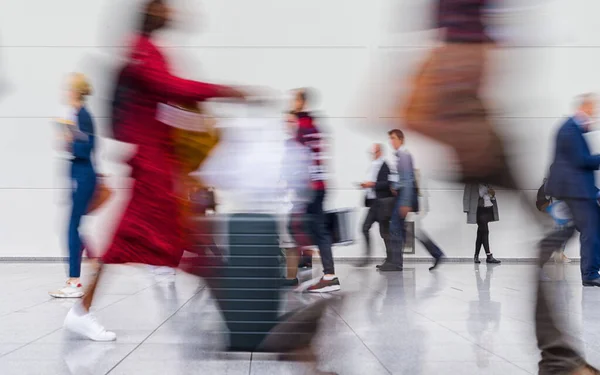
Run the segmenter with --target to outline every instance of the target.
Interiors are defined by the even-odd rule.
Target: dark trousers
[[[325,213],[323,209],[323,204],[325,196],[325,190],[318,190],[314,192],[312,201],[308,205],[306,211],[310,218],[309,222],[310,232],[316,245],[318,246],[323,267],[325,274],[335,274],[334,263],[332,253],[332,241],[330,233],[327,232],[325,224]]]
[[[391,260],[390,229],[390,223],[389,219],[381,218],[382,202],[374,201],[370,207],[363,223],[362,230],[365,240],[365,255],[370,258],[371,254],[371,244],[369,232],[372,225],[377,221],[379,225],[379,232],[381,237],[384,241],[386,249],[386,260]]]
[[[428,252],[433,258],[438,259],[444,256],[444,254],[438,245],[429,237],[427,233],[422,230],[416,230],[416,238],[425,248]]]
[[[96,174],[92,165],[89,161],[73,161],[71,168],[72,198],[72,207],[68,231],[69,263],[69,277],[74,278],[80,277],[82,252],[84,245],[79,233],[79,228],[82,218],[86,213],[93,196],[96,186],[97,181]]]
[[[542,268],[548,261],[554,252],[561,250],[574,233],[575,228],[571,226],[557,229],[550,233],[540,242],[538,262],[539,268],[537,284],[537,297],[535,311],[535,332],[542,359],[539,363],[539,375],[568,374],[584,364],[585,360],[573,347],[565,335],[559,328],[556,318],[552,312],[552,301],[555,294],[556,282],[542,282]]]
[[[493,220],[493,207],[478,207],[477,212],[477,233],[475,249],[475,258],[479,257],[480,252],[482,245],[484,249],[487,256],[491,254],[489,242],[489,228],[488,223]]]
[[[600,268],[600,234],[598,233],[600,226],[600,208],[594,199],[564,199],[571,212],[576,229],[580,232],[581,254],[581,261],[580,266],[583,280],[592,280],[596,279],[600,276],[598,272]]]
[[[403,266],[403,251],[405,240],[406,235],[405,222],[405,218],[401,217],[400,212],[400,208],[401,206],[399,198],[395,204],[394,208],[390,222],[390,242],[392,250],[391,253],[391,259],[387,259],[392,263],[401,267]]]

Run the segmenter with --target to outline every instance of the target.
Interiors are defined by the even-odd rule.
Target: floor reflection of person
[[[180,209],[174,188],[174,180],[178,172],[171,134],[171,128],[157,119],[157,109],[161,103],[172,101],[201,101],[214,97],[243,97],[242,93],[232,88],[182,79],[172,75],[162,53],[152,39],[153,33],[165,27],[170,19],[170,10],[165,1],[153,0],[146,4],[142,14],[139,32],[133,40],[128,63],[120,74],[123,85],[118,91],[119,95],[114,104],[118,107],[115,127],[118,139],[136,145],[138,149],[128,162],[132,169],[133,184],[130,201],[118,226],[112,243],[102,258],[102,262],[81,303],[77,303],[69,312],[65,320],[65,328],[95,341],[111,341],[116,339],[116,334],[105,329],[89,312],[102,270],[102,263],[114,264],[133,263],[174,267],[178,266],[185,245],[183,228],[178,218]]]
[[[473,336],[478,347],[484,347],[489,350],[485,351],[481,350],[476,350],[476,358],[478,367],[483,368],[488,367],[491,356],[491,350],[493,345],[494,333],[499,327],[501,315],[501,303],[496,301],[492,301],[491,294],[491,283],[493,276],[494,265],[487,266],[485,278],[483,280],[479,264],[475,264],[474,272],[478,296],[478,300],[470,302],[469,307],[468,331]]]

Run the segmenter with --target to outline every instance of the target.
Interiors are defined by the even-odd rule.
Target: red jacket
[[[316,127],[314,119],[309,113],[304,112],[297,113],[299,123],[296,136],[296,140],[301,144],[309,148],[311,153],[311,164],[310,171],[311,185],[314,190],[325,190],[326,186],[325,182],[327,178],[325,162],[325,145],[323,133]]]

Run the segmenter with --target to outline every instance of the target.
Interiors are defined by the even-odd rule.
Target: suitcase
[[[272,214],[232,214],[227,221],[228,250],[223,267],[215,284],[217,301],[221,309],[229,331],[229,351],[254,351],[266,335],[278,322],[282,281],[281,277],[282,267],[280,260],[280,254],[277,218]]]
[[[355,241],[355,235],[352,224],[353,222],[353,209],[337,209],[337,210],[326,211],[326,227],[332,238],[332,244],[341,246],[353,244]]]

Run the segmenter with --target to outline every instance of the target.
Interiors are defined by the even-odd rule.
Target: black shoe
[[[282,286],[287,287],[294,287],[299,285],[299,280],[298,278],[288,279],[287,278],[282,280]]]
[[[440,257],[434,259],[434,263],[429,269],[429,271],[432,271],[436,269],[443,261],[444,256],[440,256]]]
[[[379,267],[378,270],[382,272],[388,272],[401,271],[403,270],[402,266],[396,265],[390,262],[386,262]]]
[[[475,257],[474,259],[474,263],[476,264],[480,264],[481,262],[478,257]]]
[[[600,287],[600,278],[596,278],[598,279],[590,280],[585,280],[582,282],[583,286],[592,287]]]
[[[341,288],[339,280],[336,276],[331,280],[326,280],[323,278],[316,284],[309,287],[306,291],[310,293],[326,293],[335,291],[339,291]]]
[[[501,262],[501,261],[494,258],[492,254],[491,254],[487,256],[486,263],[491,264],[500,264]]]

